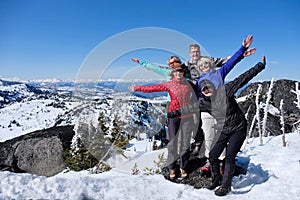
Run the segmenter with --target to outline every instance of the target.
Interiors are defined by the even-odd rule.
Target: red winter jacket
[[[155,92],[161,92],[165,91],[169,93],[171,101],[170,102],[169,111],[167,112],[171,112],[194,103],[195,99],[195,95],[193,87],[191,85],[186,79],[180,80],[173,78],[172,80],[161,84],[159,84],[148,86],[136,86],[134,87],[135,91],[139,91],[148,93]]]

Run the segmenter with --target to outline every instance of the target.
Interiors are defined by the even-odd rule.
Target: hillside
[[[99,174],[90,174],[89,171],[73,172],[63,172],[55,176],[48,178],[40,176],[23,173],[24,174],[17,174],[10,172],[0,172],[0,199],[72,199],[76,200],[89,199],[122,200],[168,199],[172,200],[179,199],[184,200],[197,199],[208,200],[221,198],[215,196],[213,192],[206,189],[196,189],[191,186],[183,184],[178,184],[168,181],[161,175],[131,175],[131,167],[136,161],[142,173],[145,166],[152,166],[154,160],[157,160],[157,152],[136,152],[132,160],[121,163],[110,171]],[[287,147],[282,146],[282,138],[278,136],[264,137],[264,145],[260,145],[258,138],[251,140],[242,150],[238,155],[240,162],[247,165],[247,173],[233,178],[232,188],[232,192],[221,199],[231,199],[229,200],[248,199],[257,200],[264,199],[281,200],[286,199],[295,200],[299,198],[300,176],[299,160],[300,150],[299,145],[300,141],[300,137],[299,133],[295,132],[287,135]]]

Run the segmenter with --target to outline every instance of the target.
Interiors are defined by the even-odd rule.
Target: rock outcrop
[[[48,176],[52,176],[60,172],[65,169],[65,165],[63,162],[63,158],[64,152],[70,148],[71,141],[75,133],[73,130],[74,126],[67,126],[53,127],[51,128],[37,131],[8,140],[0,143],[0,149],[1,153],[0,158],[0,170],[8,170],[14,172],[24,172],[39,175]]]
[[[166,180],[181,184],[186,184],[192,186],[197,189],[204,188],[206,188],[211,185],[211,176],[210,172],[208,172],[204,173],[200,171],[200,167],[202,167],[205,163],[205,159],[192,156],[191,157],[188,166],[187,170],[189,173],[188,179],[180,180],[180,178],[176,178],[175,180],[170,180],[169,175],[169,171],[168,167],[163,167],[162,170],[162,174]],[[236,165],[234,176],[237,176],[241,174],[246,174],[247,170],[246,170],[248,166],[246,166]],[[180,172],[179,167],[176,174],[179,176]]]
[[[297,102],[297,98],[296,94],[291,91],[294,90],[295,92],[295,83],[298,81],[287,80],[283,79],[283,80],[274,81],[271,96],[270,105],[270,109],[268,115],[266,126],[266,131],[272,135],[278,135],[282,134],[280,120],[280,102],[283,98],[284,121],[285,125],[285,132],[288,133],[293,131],[293,125],[300,117],[300,110],[297,106],[295,102]],[[249,85],[244,89],[240,92],[237,98],[247,96],[247,100],[239,102],[240,107],[247,116],[248,124],[248,131],[256,112],[256,106],[255,101],[258,84],[262,84],[262,88],[260,94],[260,102],[265,103],[267,98],[267,93],[269,89],[271,81],[265,81],[260,83],[259,82],[253,83]],[[264,112],[262,108],[260,111],[260,118],[262,122]],[[256,127],[253,132],[253,136],[258,136],[257,129]]]

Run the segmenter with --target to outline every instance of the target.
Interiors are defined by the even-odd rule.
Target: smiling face
[[[181,70],[177,70],[172,72],[175,79],[180,80],[182,80],[184,77],[184,72],[181,68]]]
[[[202,94],[207,97],[213,96],[215,91],[215,88],[212,82],[206,79],[204,80],[202,80],[199,84],[199,89],[200,89]]]
[[[200,53],[200,48],[197,46],[190,46],[190,56],[192,60],[196,62],[200,57],[201,51]]]
[[[210,86],[206,86],[201,90],[203,91],[201,91],[204,96],[209,97],[213,95],[214,91],[214,89]]]
[[[200,58],[197,62],[197,66],[200,71],[206,73],[212,68],[212,63],[210,59],[208,58]]]
[[[208,72],[210,70],[211,66],[209,62],[205,61],[201,61],[200,63],[199,61],[199,69],[203,72]]]

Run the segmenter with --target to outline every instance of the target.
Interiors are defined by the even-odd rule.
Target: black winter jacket
[[[217,130],[221,130],[225,134],[230,134],[247,127],[247,123],[244,114],[239,107],[234,95],[237,91],[239,89],[249,82],[253,78],[266,67],[263,63],[259,62],[253,67],[232,81],[217,89],[212,97],[200,97],[200,111],[208,111],[217,121]]]

